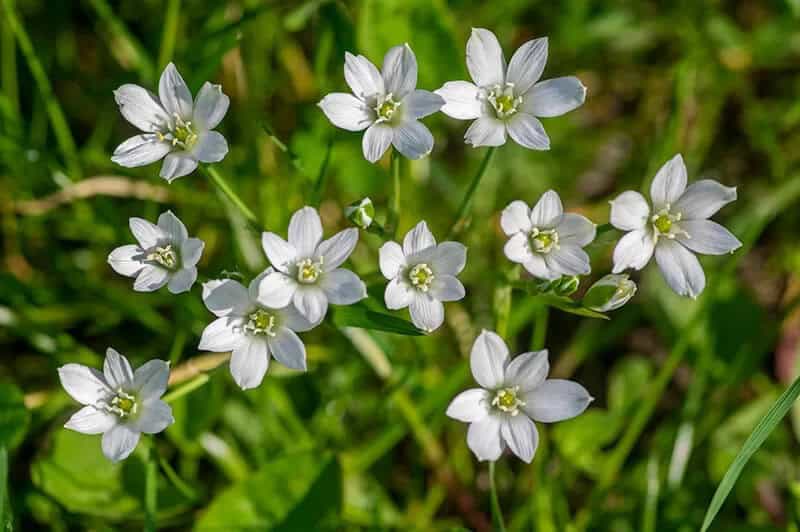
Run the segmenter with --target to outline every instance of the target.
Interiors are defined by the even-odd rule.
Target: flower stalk
[[[226,179],[219,173],[217,169],[209,165],[204,165],[201,168],[217,187],[231,202],[243,216],[247,221],[257,226],[259,225],[259,221],[257,217],[253,212],[236,193],[230,186]]]
[[[491,508],[492,518],[495,529],[499,532],[506,532],[505,524],[497,493],[495,477],[495,461],[489,461],[489,468],[490,491],[491,503]]]
[[[456,220],[452,227],[448,238],[452,238],[463,230],[467,222],[468,217],[467,212],[472,203],[472,199],[476,190],[488,168],[496,149],[495,147],[489,147],[478,170],[469,185],[466,193],[458,209],[456,216]]]

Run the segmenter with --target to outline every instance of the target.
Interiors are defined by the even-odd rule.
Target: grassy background
[[[547,344],[556,376],[578,379],[598,399],[584,416],[540,429],[542,442],[532,466],[507,457],[498,464],[498,493],[511,530],[697,531],[712,493],[742,442],[797,372],[800,332],[800,214],[800,1],[680,2],[365,0],[349,2],[90,0],[0,0],[0,242],[0,447],[8,449],[8,492],[3,496],[6,458],[0,450],[0,516],[21,530],[140,529],[143,522],[146,444],[121,466],[111,466],[100,454],[99,439],[60,428],[76,406],[58,386],[56,367],[71,361],[98,367],[109,344],[139,363],[158,356],[179,365],[197,356],[199,334],[212,317],[202,304],[199,287],[184,295],[137,293],[105,263],[110,249],[131,241],[126,219],[173,210],[206,245],[200,274],[210,279],[234,271],[249,279],[266,265],[258,240],[199,171],[166,187],[154,165],[132,171],[111,164],[110,152],[134,131],[119,115],[111,91],[126,82],[155,87],[162,66],[172,58],[195,92],[207,78],[221,83],[233,103],[220,128],[232,148],[219,167],[269,229],[284,234],[290,213],[306,203],[330,145],[330,160],[321,208],[327,235],[347,225],[341,206],[370,195],[382,217],[389,199],[388,158],[374,166],[362,158],[360,136],[332,128],[315,104],[327,92],[345,90],[342,68],[345,50],[358,51],[379,64],[389,46],[408,41],[419,58],[419,87],[433,90],[451,79],[466,79],[464,48],[471,26],[492,28],[509,54],[532,37],[550,36],[550,56],[544,77],[577,74],[589,89],[585,106],[564,117],[544,120],[553,143],[550,152],[532,152],[510,144],[501,149],[480,187],[463,240],[469,247],[466,300],[448,305],[446,326],[427,338],[340,329],[330,321],[304,337],[309,351],[309,372],[298,376],[274,364],[260,389],[238,391],[224,367],[210,373],[210,381],[173,405],[177,423],[154,441],[161,464],[157,524],[168,529],[385,530],[485,530],[489,521],[488,474],[465,447],[465,426],[443,416],[451,396],[470,383],[465,356],[480,327],[494,328],[503,277],[510,265],[503,255],[498,214],[511,199],[534,200],[549,187],[559,191],[567,208],[607,223],[609,199],[623,190],[645,188],[657,168],[677,151],[683,153],[691,178],[710,177],[739,187],[739,200],[717,215],[746,245],[736,255],[703,260],[710,286],[696,303],[673,295],[653,266],[636,276],[641,292],[609,322],[565,314],[522,292],[514,292],[507,334],[514,353]],[[714,526],[725,531],[797,530],[800,499],[800,411],[778,427],[745,470]],[[432,157],[403,166],[401,233],[423,218],[440,239],[447,233],[466,185],[484,153],[462,144],[465,124],[437,115],[426,120],[437,140]],[[383,283],[377,269],[378,236],[364,234],[350,262],[380,301]],[[594,274],[582,287],[609,270],[613,231],[592,246]]]

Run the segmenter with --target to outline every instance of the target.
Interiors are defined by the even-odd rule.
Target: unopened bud
[[[600,279],[589,288],[583,299],[583,305],[588,308],[600,312],[607,312],[620,308],[630,300],[637,291],[637,287],[634,281],[630,280],[626,274],[609,274]]]
[[[345,207],[345,215],[351,222],[362,229],[366,229],[373,223],[375,211],[372,201],[368,197]]]

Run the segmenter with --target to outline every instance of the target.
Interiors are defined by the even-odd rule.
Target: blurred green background
[[[361,156],[361,135],[334,129],[315,105],[325,93],[344,90],[343,52],[359,52],[379,64],[388,47],[408,41],[419,61],[419,87],[434,90],[450,79],[467,79],[463,51],[472,26],[494,30],[508,55],[530,37],[550,37],[545,78],[576,74],[588,88],[586,104],[572,114],[543,121],[552,141],[549,153],[504,145],[481,184],[462,241],[469,246],[465,300],[449,304],[444,328],[424,338],[337,327],[332,320],[306,335],[310,371],[299,375],[273,364],[261,388],[242,393],[223,367],[209,373],[210,381],[173,405],[177,423],[152,440],[160,457],[157,525],[168,530],[489,530],[488,472],[465,447],[466,426],[443,415],[450,398],[471,383],[465,357],[478,330],[494,327],[509,263],[503,256],[498,214],[511,199],[533,202],[549,187],[559,191],[568,210],[583,212],[599,225],[608,221],[608,200],[624,190],[645,188],[657,168],[677,151],[684,155],[692,180],[705,176],[739,188],[739,200],[717,215],[746,245],[734,255],[703,260],[710,286],[696,302],[673,295],[653,266],[634,276],[641,286],[636,298],[606,321],[567,314],[524,292],[514,292],[507,337],[514,353],[546,344],[555,375],[580,380],[598,400],[577,420],[540,428],[541,444],[532,466],[506,456],[497,467],[499,496],[510,530],[697,531],[713,491],[749,432],[799,370],[800,302],[800,1],[500,1],[388,0],[336,1],[178,0],[0,0],[0,243],[0,448],[0,516],[19,530],[135,530],[143,527],[146,444],[120,466],[102,458],[99,439],[61,429],[76,405],[59,387],[56,367],[71,361],[98,367],[107,346],[113,346],[137,364],[152,358],[169,359],[176,368],[196,356],[199,334],[212,317],[202,304],[199,285],[186,294],[137,293],[105,263],[110,249],[133,241],[126,224],[131,215],[153,220],[169,207],[207,244],[199,270],[206,279],[234,273],[249,279],[266,265],[256,232],[247,227],[199,171],[168,186],[158,176],[158,164],[130,171],[110,163],[110,152],[134,131],[117,111],[111,91],[126,82],[154,88],[163,65],[173,59],[194,92],[206,80],[220,82],[232,103],[220,128],[231,147],[219,168],[271,231],[285,233],[290,213],[307,203],[320,169],[330,155],[321,209],[327,235],[346,226],[341,207],[369,195],[383,217],[391,190],[387,158],[373,166]],[[798,530],[800,510],[800,409],[777,428],[746,468],[712,529],[730,531]],[[439,239],[447,235],[463,192],[485,151],[463,145],[464,124],[438,114],[426,120],[437,142],[431,157],[403,166],[400,232],[425,219]],[[365,233],[351,261],[381,305],[383,282],[376,268],[380,237]],[[610,270],[613,230],[591,245],[594,272],[581,289]]]

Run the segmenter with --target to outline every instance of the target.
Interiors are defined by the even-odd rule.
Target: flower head
[[[73,415],[64,427],[85,434],[103,434],[102,449],[105,456],[114,463],[127,458],[136,447],[141,433],[152,434],[161,432],[174,422],[171,407],[160,399],[166,390],[169,374],[169,364],[161,360],[152,360],[133,371],[127,359],[112,348],[108,348],[102,373],[94,369],[78,364],[68,364],[58,369],[61,383],[67,393],[74,399],[85,406]]]
[[[438,244],[423,220],[405,235],[402,247],[397,242],[387,242],[380,249],[379,255],[381,272],[389,281],[385,291],[385,302],[387,307],[394,310],[409,307],[411,319],[415,326],[427,332],[431,332],[442,325],[444,318],[444,307],[442,302],[461,300],[465,295],[465,289],[456,276],[464,269],[466,261],[466,247],[457,242],[446,241]]]
[[[327,240],[322,240],[323,232],[320,217],[313,207],[304,207],[292,215],[288,231],[288,242],[274,233],[266,232],[262,234],[262,247],[274,270],[265,277],[259,288],[259,298],[265,304],[274,308],[282,308],[292,303],[305,318],[315,324],[321,321],[326,315],[329,302],[339,305],[350,305],[366,297],[366,286],[352,271],[339,267],[351,254],[358,241],[358,230],[354,228],[345,229]]]
[[[160,176],[170,182],[177,178],[193,173],[199,162],[209,163],[221,161],[228,152],[227,142],[221,134],[213,130],[225,116],[229,105],[229,97],[222,93],[221,86],[205,82],[194,101],[188,87],[174,65],[170,62],[161,75],[158,96],[144,88],[133,84],[124,84],[113,93],[123,117],[143,133],[130,138],[117,147],[111,161],[126,167],[143,166],[164,159]]]
[[[200,259],[204,248],[204,241],[189,237],[186,227],[170,210],[159,216],[157,226],[141,218],[130,218],[129,223],[131,230],[139,245],[127,245],[116,248],[108,255],[108,262],[117,273],[130,277],[135,277],[134,290],[144,292],[155,291],[167,284],[169,291],[175,294],[188,291],[197,279],[196,265]]]
[[[417,60],[411,48],[407,44],[392,47],[385,56],[381,73],[365,56],[346,53],[344,70],[345,78],[353,93],[330,93],[318,104],[330,121],[337,127],[351,131],[361,131],[366,129],[362,143],[363,152],[366,159],[373,163],[379,160],[391,144],[408,159],[418,159],[430,153],[433,147],[433,135],[419,120],[439,110],[445,102],[441,97],[431,92],[417,89]]]
[[[467,66],[474,83],[463,81],[448,82],[435,92],[444,98],[445,104],[441,110],[447,115],[457,119],[474,121],[465,134],[465,142],[474,146],[499,146],[506,143],[506,133],[517,143],[529,149],[548,150],[550,145],[549,137],[537,117],[553,117],[562,115],[584,104],[586,89],[576,77],[564,77],[539,81],[545,66],[548,50],[547,37],[525,42],[513,55],[508,66],[496,36],[490,30],[474,28],[466,46]]]
[[[635,282],[629,279],[628,274],[608,274],[603,277],[593,284],[587,291],[583,298],[583,306],[599,312],[607,312],[618,309],[627,303],[635,294],[637,290],[637,286]]]
[[[650,192],[652,207],[639,192],[626,191],[611,202],[610,220],[613,226],[627,232],[616,245],[613,255],[613,273],[619,273],[628,268],[639,270],[643,268],[654,254],[658,265],[667,282],[676,293],[694,298],[702,292],[705,286],[705,275],[695,253],[717,255],[733,252],[741,246],[741,242],[723,226],[708,219],[724,206],[737,198],[736,188],[724,186],[714,180],[700,180],[687,187],[687,172],[682,156],[678,154],[662,166],[653,180]]]
[[[198,349],[216,352],[231,352],[230,371],[236,383],[243,389],[250,389],[260,385],[268,368],[270,355],[290,369],[306,370],[306,353],[304,344],[296,333],[311,330],[315,325],[306,319],[291,305],[275,309],[258,297],[264,280],[272,271],[271,267],[253,280],[247,289],[238,282],[230,279],[209,281],[203,285],[203,299],[206,307],[218,317],[204,329]]]
[[[543,195],[531,210],[525,202],[517,200],[508,205],[503,211],[501,218],[501,226],[506,235],[510,237],[504,248],[504,252],[509,260],[521,264],[532,275],[541,279],[553,280],[564,276],[585,275],[591,272],[589,257],[582,248],[595,240],[596,226],[584,216],[571,213],[564,213],[560,198],[555,191],[550,190]]]
[[[470,362],[472,373],[480,387],[467,390],[456,396],[449,405],[446,413],[450,417],[470,424],[467,435],[467,444],[479,460],[497,460],[506,446],[523,461],[531,463],[538,444],[538,434],[534,421],[549,423],[570,419],[582,413],[593,399],[584,387],[573,381],[546,378],[549,371],[548,354],[546,350],[521,354],[510,360],[506,343],[496,333],[483,330],[472,347]]]

